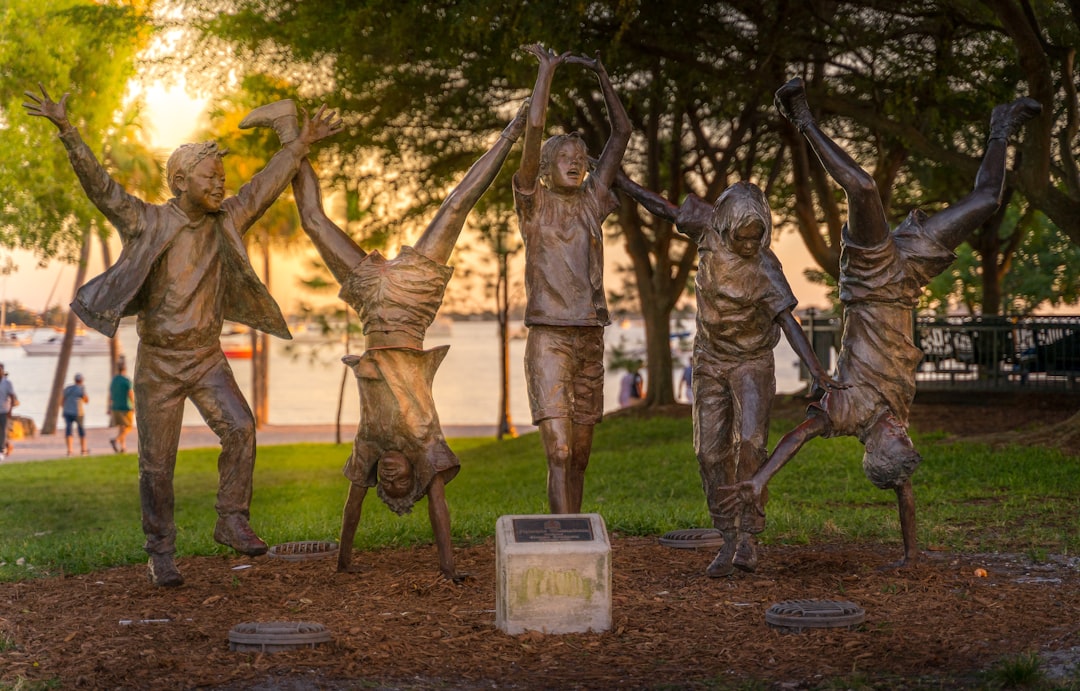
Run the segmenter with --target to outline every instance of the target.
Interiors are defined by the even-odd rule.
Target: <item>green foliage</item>
[[[916,438],[925,460],[915,477],[920,545],[953,550],[1074,553],[1080,550],[1080,529],[1075,520],[1075,497],[1080,495],[1078,459],[1041,449],[992,450],[975,444],[943,444]],[[0,465],[0,485],[9,489],[0,507],[0,580],[18,580],[60,573],[81,573],[113,565],[143,562],[135,457],[125,456]],[[660,535],[671,530],[709,526],[688,420],[616,418],[599,424],[586,483],[584,511],[601,513],[610,532],[625,535]],[[814,439],[770,485],[768,525],[762,540],[790,544],[812,544],[830,541],[875,542],[900,546],[894,494],[876,489],[861,474],[862,445],[850,438]],[[260,448],[251,518],[257,531],[270,543],[306,540],[337,540],[347,486],[340,470],[350,450],[347,445],[305,444]],[[544,451],[537,433],[499,442],[482,438],[450,440],[463,465],[460,474],[446,487],[456,545],[490,540],[499,515],[547,513]],[[230,551],[212,541],[217,485],[216,448],[180,452],[175,481],[179,556],[225,554]],[[392,513],[371,493],[366,501],[356,543],[359,550],[431,543],[431,531],[424,502],[403,518]],[[774,430],[789,429],[791,421],[775,421]]]
[[[68,260],[75,256],[85,228],[95,224],[103,228],[104,221],[86,198],[68,162],[65,149],[56,137],[56,128],[45,119],[28,117],[22,106],[25,91],[37,92],[40,82],[56,100],[69,91],[68,111],[71,122],[79,128],[85,140],[99,155],[134,70],[134,57],[150,35],[139,2],[75,0],[9,0],[0,12],[0,116],[0,199],[0,245],[30,249],[47,258],[58,254]]]
[[[984,675],[989,687],[995,689],[1035,689],[1048,688],[1046,684],[1047,678],[1041,667],[1041,663],[1037,653],[1029,652],[999,661],[993,668],[987,671]]]
[[[1075,244],[1042,214],[1036,213],[1026,225],[1025,240],[1017,249],[1004,276],[1001,290],[1005,300],[1002,305],[1002,314],[1025,316],[1040,308],[1057,307],[1076,303],[1080,296],[1080,245]],[[939,314],[947,312],[950,307],[961,306],[971,313],[979,312],[983,304],[981,276],[985,259],[966,242],[957,249],[958,258],[947,270],[931,281],[923,298],[923,306]],[[1013,232],[1021,221],[1017,205],[1011,205],[1000,233]]]
[[[1075,100],[1061,55],[1079,42],[1076,21],[1062,2],[1031,2],[1031,36],[1047,36],[1036,59],[1021,60],[1018,35],[1002,12],[1014,3],[872,2],[813,2],[703,3],[695,0],[643,3],[527,3],[479,0],[440,4],[379,0],[349,3],[248,0],[170,0],[193,14],[196,37],[172,58],[207,84],[227,84],[230,69],[266,74],[313,102],[325,99],[349,118],[349,131],[337,139],[323,169],[344,192],[361,236],[378,238],[422,224],[454,181],[499,130],[535,80],[535,64],[519,47],[532,42],[587,55],[599,51],[633,122],[635,135],[623,164],[631,177],[678,204],[690,191],[710,200],[735,179],[754,179],[766,189],[782,225],[796,226],[824,273],[837,275],[844,195],[818,168],[796,180],[792,151],[805,143],[777,114],[771,96],[786,79],[800,74],[808,80],[811,105],[825,127],[878,180],[890,219],[897,222],[914,206],[935,212],[969,192],[982,154],[990,109],[1042,84],[1050,87],[1042,97],[1057,115],[1054,136],[1041,137],[1021,158],[1026,169],[1016,176],[1029,203],[1044,206],[1075,244],[1080,231],[1064,224],[1080,215],[1071,147],[1066,125]],[[641,301],[646,319],[665,321],[691,277],[696,248],[677,240],[670,223],[653,218],[625,199],[616,223],[633,261],[635,291],[614,287],[613,295]],[[571,66],[556,73],[548,119],[549,131],[580,130],[593,154],[603,145],[608,131],[594,79]],[[1032,309],[1047,289],[1073,295],[1074,285],[1043,263],[1008,285],[1014,309]],[[475,218],[505,219],[512,202],[507,178],[516,161],[509,160],[504,180],[487,193]],[[666,369],[664,344],[650,344],[650,368]],[[1013,258],[1009,245],[1004,259],[1018,267],[1044,251],[1034,248]],[[955,274],[965,292],[982,280],[977,272]],[[1049,286],[1028,286],[1031,275],[1055,273]],[[235,51],[239,64],[221,64],[222,49]],[[1068,157],[1062,165],[1042,166],[1056,157]],[[1046,76],[1026,71],[1045,64]]]

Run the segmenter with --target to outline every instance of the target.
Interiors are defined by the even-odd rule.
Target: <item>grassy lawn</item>
[[[915,477],[920,547],[973,552],[1004,551],[1025,553],[1038,561],[1048,554],[1076,554],[1080,549],[1080,522],[1075,518],[1080,491],[1080,459],[1044,449],[1016,448],[997,450],[970,443],[943,443],[939,437],[915,436],[925,460]],[[0,580],[9,581],[62,573],[77,573],[144,561],[135,455],[125,455],[4,465],[0,469]],[[709,522],[692,447],[691,420],[617,418],[598,426],[587,480],[584,511],[602,514],[612,534],[657,535],[678,528],[707,527]],[[861,471],[862,446],[853,438],[812,441],[772,482],[765,542],[798,544],[825,541],[873,542],[900,546],[894,493],[875,489]],[[349,445],[305,444],[259,448],[251,523],[270,544],[301,540],[336,540],[348,482],[340,475]],[[500,514],[546,513],[545,462],[538,434],[511,440],[451,439],[463,469],[447,489],[455,543],[480,542],[490,537]],[[217,478],[215,449],[181,451],[177,463],[175,483],[179,557],[229,552],[212,541]],[[356,540],[359,548],[431,542],[426,509],[421,503],[408,517],[396,517],[371,493]],[[789,429],[791,421],[775,421],[775,432]]]

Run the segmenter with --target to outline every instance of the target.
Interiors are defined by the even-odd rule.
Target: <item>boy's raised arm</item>
[[[517,187],[524,192],[532,192],[535,188],[539,173],[541,148],[544,132],[551,84],[555,70],[570,55],[566,53],[559,55],[539,44],[524,46],[524,50],[536,56],[539,62],[537,77],[532,94],[525,130],[521,162],[516,177]]]
[[[850,385],[839,383],[828,374],[814,352],[813,348],[801,326],[790,310],[785,310],[778,315],[776,319],[791,347],[806,366],[812,377],[811,392],[821,389],[847,389]]]
[[[678,208],[668,200],[655,192],[642,186],[625,174],[619,166],[616,172],[614,187],[622,191],[631,197],[650,213],[657,217],[674,223],[677,219]]]
[[[39,84],[40,96],[29,91],[24,92],[28,100],[22,104],[29,115],[46,118],[58,128],[60,138],[68,152],[70,162],[88,198],[106,217],[124,240],[139,232],[138,223],[138,209],[144,203],[129,193],[111,177],[82,139],[78,131],[68,120],[66,104],[70,94],[64,93],[59,101],[53,101],[43,85]]]
[[[624,106],[616,93],[598,53],[594,59],[581,56],[569,57],[567,61],[583,65],[594,71],[598,78],[604,97],[611,129],[611,133],[600,156],[594,173],[604,187],[610,189],[614,182],[632,133],[632,125]]]

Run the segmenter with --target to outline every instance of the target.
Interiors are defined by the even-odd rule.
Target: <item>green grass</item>
[[[960,551],[1012,551],[1043,559],[1052,554],[1076,554],[1080,549],[1080,524],[1074,518],[1080,491],[1080,459],[1043,449],[993,450],[978,444],[942,444],[939,438],[915,437],[925,459],[915,477],[920,546]],[[82,573],[110,566],[144,562],[135,457],[129,455],[0,465],[0,580],[9,581],[62,573]],[[681,528],[710,525],[693,451],[690,420],[615,418],[598,425],[587,481],[584,511],[601,513],[613,534],[655,535]],[[772,481],[766,543],[866,542],[900,546],[894,493],[875,489],[861,471],[862,446],[854,438],[815,439]],[[336,539],[348,483],[340,473],[349,450],[348,445],[306,444],[259,448],[251,522],[269,543]],[[538,434],[511,440],[451,439],[463,465],[460,475],[447,487],[455,544],[475,543],[490,538],[500,514],[546,513],[545,462]],[[231,551],[213,542],[216,449],[181,451],[177,462],[175,482],[179,556],[225,554]],[[396,517],[371,493],[365,507],[356,545],[362,549],[428,543],[432,540],[424,503],[406,517]],[[788,429],[791,421],[776,421],[774,430]]]

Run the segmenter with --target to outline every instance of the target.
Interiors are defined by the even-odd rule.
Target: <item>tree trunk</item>
[[[119,337],[115,336],[109,340],[110,374],[110,381],[118,372],[122,356]],[[111,250],[109,244],[109,239],[107,235],[99,235],[102,252],[104,268],[106,270],[112,265],[111,256]],[[106,410],[110,409],[110,401],[106,401]]]
[[[268,334],[260,332],[258,336],[260,344],[258,352],[261,361],[259,373],[261,398],[260,405],[256,414],[262,425],[269,424],[269,371],[271,340]]]
[[[346,385],[350,369],[347,365],[343,370],[341,382],[339,388],[339,394],[335,422],[335,443],[339,444],[343,443],[341,422],[343,411],[343,402]],[[351,339],[349,309],[347,304],[344,311],[345,319],[345,346],[344,351],[347,356],[350,352]]]
[[[508,254],[502,248],[502,235],[499,234],[499,245],[497,249],[499,266],[496,291],[500,346],[500,384],[499,419],[497,429],[497,439],[501,440],[506,436],[513,438],[517,437],[517,432],[511,420],[509,386],[509,334],[508,330],[509,302]]]
[[[646,338],[647,368],[647,388],[642,404],[649,406],[665,406],[675,403],[673,376],[673,362],[670,344],[670,321],[671,309],[653,304],[643,305],[643,316]]]
[[[255,423],[256,429],[261,429],[263,425],[263,420],[260,414],[262,404],[263,394],[260,388],[261,384],[261,379],[259,375],[260,369],[260,346],[259,333],[256,329],[251,329],[248,334],[249,344],[251,351],[251,399],[250,403]]]
[[[78,321],[74,312],[69,309],[66,322],[64,336],[57,362],[54,378],[41,429],[41,434],[46,435],[55,434],[57,430],[57,423],[62,401],[62,394],[69,364]],[[75,294],[84,283],[87,271],[87,266],[92,239],[93,225],[85,229],[73,291],[73,299]]]
[[[671,223],[659,223],[646,232],[642,219],[632,199],[620,193],[622,201],[619,212],[619,220],[628,253],[633,261],[635,281],[645,328],[648,385],[642,406],[662,406],[674,403],[673,366],[670,341],[670,320],[672,311],[684,289],[697,256],[696,246],[675,235]],[[681,253],[671,246],[676,243],[684,244]]]
[[[255,420],[256,429],[260,429],[268,423],[269,377],[269,336],[252,329],[251,334],[252,366],[252,409]],[[270,263],[269,234],[265,231],[262,244],[263,254],[263,282],[268,288],[270,284]]]

